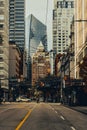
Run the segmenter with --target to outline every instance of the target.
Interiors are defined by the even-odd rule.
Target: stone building
[[[34,86],[37,81],[39,78],[43,78],[49,74],[50,72],[50,62],[49,53],[47,52],[45,52],[44,47],[42,43],[41,41],[37,49],[36,54],[35,52],[32,58],[32,85]]]

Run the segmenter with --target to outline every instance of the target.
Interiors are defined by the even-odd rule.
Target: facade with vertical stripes
[[[15,41],[16,44],[23,50],[24,50],[25,40],[25,0],[9,0],[9,40],[11,41]]]

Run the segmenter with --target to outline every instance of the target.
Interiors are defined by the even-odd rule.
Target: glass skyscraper
[[[31,16],[30,14],[27,20],[27,32],[30,32],[28,33],[27,34],[27,47],[28,53],[27,51],[28,56],[27,63],[27,77],[30,81],[30,85],[31,83],[31,76],[32,72],[31,68],[32,60],[31,60],[33,55],[36,51],[39,44],[40,44],[40,40],[44,46],[46,52],[47,50],[47,30],[46,25],[45,25],[42,23],[36,18],[31,14]]]
[[[42,23],[36,18],[31,14],[30,16],[29,14],[28,21],[28,33],[29,31],[28,38],[28,46],[27,44],[28,48],[29,54],[31,57],[33,53],[35,53],[40,42],[40,40],[43,44],[45,48],[45,51],[47,51],[47,30],[46,25],[45,25]]]

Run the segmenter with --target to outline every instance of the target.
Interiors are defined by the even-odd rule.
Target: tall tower
[[[32,71],[31,64],[32,60],[31,62],[32,56],[34,53],[35,53],[40,42],[41,41],[44,46],[45,51],[47,51],[47,29],[46,25],[45,25],[42,23],[35,17],[31,14],[30,16],[29,14],[28,21],[28,25],[27,32],[29,32],[28,37],[27,35],[27,39],[29,39],[29,41],[27,40],[28,41],[27,46],[28,51],[27,54],[28,52],[27,67],[27,76],[28,80],[31,80],[32,75],[31,77]]]
[[[9,0],[9,9],[10,7],[9,11],[10,9],[9,14],[9,40],[11,41],[15,41],[16,44],[23,50],[24,50],[25,38],[25,19],[24,21],[25,17],[24,19],[25,13],[25,0]]]
[[[37,47],[39,44],[41,40],[44,46],[45,51],[47,51],[47,29],[46,25],[45,25],[41,22],[35,17],[31,14],[32,15],[29,15],[28,19],[28,23],[29,27],[28,30],[29,34],[28,39],[29,39],[28,43],[29,53],[32,58],[32,54],[36,52]]]
[[[53,17],[53,50],[55,54],[62,53],[60,54],[65,53],[65,51],[68,47],[70,45],[70,41],[69,37],[70,33],[70,26],[74,13],[74,0],[54,0],[54,4]]]
[[[9,64],[9,36],[8,38],[9,34],[9,27],[8,29],[9,25],[9,0],[0,0],[0,98],[4,96],[6,99],[7,101],[8,93],[8,80],[9,74],[8,75],[9,66],[8,68]]]

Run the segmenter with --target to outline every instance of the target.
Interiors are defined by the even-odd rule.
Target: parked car
[[[19,102],[31,102],[31,99],[27,98],[28,97],[18,96],[20,97],[16,98],[16,101]]]

